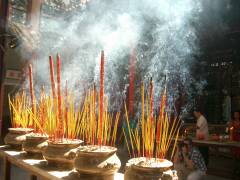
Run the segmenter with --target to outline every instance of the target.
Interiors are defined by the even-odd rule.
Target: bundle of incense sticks
[[[31,107],[29,98],[27,96],[25,91],[23,91],[18,93],[12,98],[9,97],[11,96],[8,96],[9,102],[10,115],[11,119],[11,124],[13,128],[29,128],[30,124],[30,112],[32,111],[32,107]]]
[[[60,66],[60,56],[57,56],[57,96],[55,92],[54,70],[53,59],[50,55],[49,61],[50,67],[50,73],[52,92],[52,97],[46,94],[43,87],[40,94],[40,99],[37,108],[37,115],[34,121],[39,129],[44,133],[48,134],[51,141],[61,141],[65,138],[66,139],[74,139],[78,138],[78,132],[82,132],[81,125],[81,117],[79,115],[81,108],[79,108],[79,112],[75,112],[76,106],[76,100],[74,94],[68,92],[67,83],[66,84],[65,98],[62,97],[61,90]]]
[[[98,96],[99,98],[100,94],[101,93],[97,93],[95,87],[91,90],[89,90],[85,98],[84,104],[81,110],[81,112],[79,112],[79,117],[81,117],[80,124],[81,128],[79,128],[77,133],[85,142],[87,144],[95,145],[95,144],[99,145],[99,127],[99,119],[97,119],[96,110],[96,106],[100,103],[96,101],[96,97]],[[108,107],[108,99],[104,97],[104,108],[102,120],[102,141],[100,145],[100,146],[105,145],[109,145],[114,146],[116,142],[117,136],[118,124],[120,116],[120,113],[118,112],[115,117],[107,111]],[[98,110],[98,114],[99,112],[101,110]]]
[[[120,113],[118,112],[115,117],[108,112],[108,99],[104,95],[104,51],[101,51],[100,72],[100,89],[98,94],[95,84],[92,89],[87,92],[83,106],[79,112],[77,116],[78,117],[78,122],[81,127],[77,133],[86,143],[92,145],[96,144],[100,146],[105,145],[115,145],[118,127],[119,117],[120,119]],[[98,110],[96,108],[98,104]]]
[[[61,59],[59,55],[57,53],[57,58],[56,62],[57,68],[57,94],[56,91],[55,87],[54,68],[54,64],[52,56],[49,56],[49,57],[50,76],[52,95],[52,103],[54,104],[51,104],[53,112],[57,114],[55,114],[53,115],[54,119],[50,118],[52,121],[49,123],[53,126],[51,127],[55,127],[56,125],[56,131],[55,129],[52,133],[51,131],[51,137],[52,135],[53,139],[57,139],[61,141],[64,137],[64,135],[68,134],[67,130],[67,128],[69,125],[69,113],[73,113],[71,112],[69,112],[69,108],[67,107],[63,108],[63,99],[61,91]],[[71,103],[74,103],[71,101],[70,99]],[[55,123],[54,121],[55,118]],[[63,112],[64,109],[64,113]]]
[[[157,129],[156,140],[157,148],[157,152],[160,154],[156,154],[158,155],[156,156],[163,157],[162,151],[159,150],[162,137],[163,137],[162,134],[163,136],[162,132],[162,128],[164,128],[162,121],[162,119],[165,119],[166,115],[167,117],[166,111],[167,95],[166,88],[165,86],[164,92],[161,99],[160,103],[159,118],[158,116]]]
[[[57,69],[56,73],[57,83],[57,87],[55,87],[54,61],[51,55],[49,57],[50,75],[52,96],[46,94],[44,88],[41,89],[40,97],[38,103],[36,103],[34,92],[32,70],[32,65],[29,66],[30,100],[27,97],[25,93],[15,96],[15,101],[11,101],[9,97],[9,104],[12,111],[12,124],[16,127],[26,127],[30,125],[34,125],[34,128],[39,132],[48,134],[51,141],[61,141],[65,138],[68,139],[83,138],[88,144],[109,145],[115,145],[120,114],[119,112],[114,116],[108,112],[108,99],[104,97],[104,53],[102,50],[101,54],[100,77],[100,89],[98,94],[95,85],[91,91],[90,89],[83,103],[76,107],[76,100],[74,94],[68,92],[67,83],[66,84],[65,94],[62,95],[61,90],[61,63],[60,56],[57,55],[56,65]]]
[[[35,133],[43,133],[42,128],[43,127],[39,126],[39,122],[41,124],[44,124],[44,118],[39,118],[38,115],[39,115],[37,111],[38,111],[37,108],[37,104],[34,91],[33,78],[33,73],[32,66],[30,63],[28,68],[29,74],[28,72],[29,76],[29,86],[31,102],[32,111],[29,111],[29,127],[33,128]]]
[[[170,151],[170,146],[172,141],[174,141],[174,146],[172,150],[171,159],[175,150],[176,144],[178,138],[180,123],[180,119],[179,121],[176,117],[171,124],[168,115],[166,111],[166,90],[165,90],[160,103],[161,103],[160,112],[157,117],[153,115],[153,83],[151,79],[150,86],[149,90],[150,92],[149,97],[145,98],[144,84],[142,84],[141,95],[142,93],[142,114],[140,119],[136,128],[131,128],[128,116],[127,108],[125,107],[127,130],[123,128],[123,134],[124,134],[128,150],[130,155],[134,157],[138,157],[141,156],[151,158],[165,158],[167,153]]]
[[[76,101],[75,97],[73,93],[69,93],[69,94],[62,103],[63,113],[65,116],[62,117],[64,122],[63,127],[64,130],[63,135],[59,136],[58,126],[59,128],[58,113],[57,109],[58,107],[58,103],[56,103],[57,99],[53,99],[53,97],[45,94],[45,91],[42,91],[40,97],[40,102],[39,100],[37,111],[38,109],[38,115],[36,119],[35,120],[38,127],[44,134],[48,134],[50,142],[51,141],[59,141],[61,142],[64,138],[70,140],[76,139],[79,137],[78,133],[82,131],[83,131],[81,124],[82,121],[81,118],[83,116],[78,116],[78,112],[75,111],[76,107],[76,105],[75,107]],[[80,119],[81,120],[76,119],[79,117]],[[43,122],[45,123],[40,123]],[[76,123],[79,122],[81,123]]]
[[[100,146],[105,145],[110,145],[114,146],[117,138],[116,139],[117,134],[119,118],[120,118],[120,113],[118,112],[115,117],[116,118],[113,118],[114,116],[108,112],[108,100],[104,95],[104,51],[101,51],[100,72],[100,88],[99,93],[97,92],[95,84],[93,87],[87,94],[85,98],[84,104],[82,110],[82,112],[80,113],[82,128],[81,127],[82,132],[77,133],[83,137],[84,141],[88,144],[92,144],[92,145],[96,144]],[[96,108],[97,104],[98,106],[98,111]],[[98,116],[96,113],[97,110]]]
[[[11,99],[9,95],[9,106],[11,117],[11,123],[13,128],[34,128],[34,132],[37,133],[42,133],[43,135],[43,131],[42,127],[44,123],[44,119],[41,117],[45,117],[46,116],[41,116],[41,107],[40,109],[41,104],[40,102],[39,108],[35,102],[34,105],[34,113],[33,111],[31,98],[29,98],[26,94],[25,90],[22,90],[22,91],[18,93],[12,98]]]

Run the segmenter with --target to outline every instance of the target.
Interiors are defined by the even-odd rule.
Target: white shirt
[[[198,128],[197,127],[196,134],[197,138],[198,136],[198,134],[203,134],[204,136],[205,141],[207,138],[208,140],[209,133],[208,128],[208,124],[206,119],[202,114],[197,120],[197,124],[196,124]]]

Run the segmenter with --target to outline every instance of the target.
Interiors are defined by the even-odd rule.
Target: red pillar
[[[3,113],[3,108],[4,90],[4,84],[3,84],[5,64],[4,63],[4,49],[0,48],[0,135],[2,135],[2,131]],[[4,34],[6,33],[6,29],[8,21],[9,7],[9,0],[3,0],[1,1],[0,2],[0,34]],[[0,46],[4,48],[5,48],[5,39],[2,35],[2,37],[0,37]]]

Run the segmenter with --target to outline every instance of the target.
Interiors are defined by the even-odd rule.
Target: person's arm
[[[202,125],[203,127],[204,121],[202,117],[201,116],[197,121],[196,125],[196,129],[201,129]]]
[[[178,147],[177,146],[176,151],[174,157],[173,162],[176,163],[180,162],[180,156],[178,155],[182,152],[180,152]]]
[[[175,163],[179,162],[178,161],[178,152],[177,150],[174,156],[173,161]]]
[[[194,165],[192,160],[190,159],[189,159],[188,155],[184,153],[183,156],[185,164],[186,162],[187,168],[192,169],[194,169]]]
[[[196,127],[197,125],[197,129],[201,129],[199,130],[201,131],[206,128],[207,125],[208,127],[207,120],[203,117],[201,117],[198,121]]]

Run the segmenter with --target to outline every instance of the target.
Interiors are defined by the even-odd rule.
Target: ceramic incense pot
[[[26,135],[34,131],[32,130],[34,129],[26,128],[10,128],[7,130],[9,130],[8,134],[5,136],[4,140],[5,144],[9,145],[13,148],[19,150],[23,149],[22,148],[22,145],[23,143],[26,139]]]
[[[27,152],[28,155],[38,158],[42,158],[42,151],[47,147],[48,143],[47,144],[48,136],[46,135],[35,133],[31,133],[27,135],[26,136],[26,141],[24,141],[22,147],[25,152]]]
[[[173,166],[173,163],[165,159],[138,157],[140,158],[136,158],[130,159],[126,165],[126,168],[124,176],[124,180],[135,180],[133,179],[142,180],[174,180],[174,176],[176,179],[176,174],[172,174],[174,173],[171,171],[171,167]]]
[[[84,142],[80,140],[75,140],[63,139],[65,140],[54,142],[56,141],[47,141],[48,144],[46,148],[45,148],[42,153],[45,160],[46,159],[49,166],[57,167],[59,169],[73,169],[74,160],[76,156],[76,148],[77,148]]]
[[[77,171],[80,175],[80,176],[87,177],[92,180],[93,179],[110,180],[114,178],[114,174],[118,171],[121,166],[121,163],[119,159],[116,154],[117,148],[108,146],[88,145],[90,146],[83,146],[79,148],[78,149],[76,153],[77,154],[76,158],[74,162],[74,166]]]

